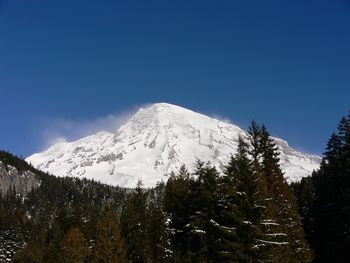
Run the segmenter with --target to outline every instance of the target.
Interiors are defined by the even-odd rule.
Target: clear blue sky
[[[252,118],[265,123],[273,135],[279,136],[289,141],[292,146],[313,153],[322,153],[330,134],[335,128],[340,117],[350,110],[350,0],[272,0],[210,1],[174,0],[144,1],[128,0],[99,1],[77,0],[0,0],[0,149],[5,149],[19,155],[27,156],[43,147],[43,131],[51,120],[61,119],[85,123],[107,115],[129,110],[146,103],[167,102],[180,105],[203,113],[214,114],[227,118],[246,128]]]

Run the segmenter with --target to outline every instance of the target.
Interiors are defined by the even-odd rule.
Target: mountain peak
[[[190,111],[189,109],[182,107],[178,105],[168,103],[164,102],[157,102],[159,103],[154,103],[147,106],[144,108],[160,110],[166,109],[164,110],[179,110]]]
[[[241,130],[238,126],[218,120],[182,107],[166,103],[156,103],[138,110],[115,134],[109,133],[98,133],[76,141],[53,146],[44,152],[33,155],[26,159],[39,169],[61,176],[77,176],[98,180],[105,183],[127,187],[134,187],[139,179],[143,180],[146,187],[154,186],[158,180],[166,180],[171,171],[176,171],[183,163],[191,170],[196,159],[212,162],[218,169],[223,169],[231,154],[236,152],[239,135],[247,135],[245,131]],[[318,156],[309,155],[298,152],[288,146],[286,142],[280,139],[275,139],[281,153],[280,157],[282,166],[288,180],[293,181],[310,174],[312,170],[318,168],[320,160]]]
[[[133,117],[140,115],[144,116],[144,115],[148,114],[149,115],[165,115],[169,114],[173,117],[180,116],[185,117],[183,116],[192,117],[198,117],[196,116],[201,115],[204,117],[208,117],[206,116],[201,114],[180,106],[172,104],[166,103],[153,103],[155,104],[148,105],[139,109],[137,112]]]
[[[214,126],[224,122],[208,116],[191,110],[183,107],[167,103],[156,103],[139,109],[130,119],[126,124],[135,123],[138,125],[142,123],[148,125],[152,122],[156,122],[163,126],[168,126],[166,125],[175,126],[201,126],[205,125]],[[235,126],[236,129],[240,130],[239,126]]]

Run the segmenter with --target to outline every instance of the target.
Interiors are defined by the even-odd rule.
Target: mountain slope
[[[18,222],[17,218],[20,218],[18,211],[15,206],[15,198],[21,199],[17,203],[21,204],[30,191],[39,187],[41,183],[40,176],[43,172],[37,171],[23,160],[7,152],[0,150],[0,262],[10,262],[16,251],[23,246],[23,240],[25,237],[25,233],[18,226]]]
[[[24,195],[32,189],[38,187],[40,184],[39,176],[35,172],[34,168],[25,163],[25,161],[18,158],[14,156],[7,152],[0,151],[0,194],[5,194],[10,191],[15,191],[19,194]]]
[[[248,135],[237,126],[174,105],[163,103],[158,103],[144,109],[142,108],[114,134],[107,132],[100,132],[73,142],[63,142],[54,145],[47,150],[41,153],[34,154],[26,159],[37,168],[59,176],[73,176],[90,178],[105,183],[127,187],[134,187],[139,179],[143,180],[145,186],[154,186],[158,180],[166,180],[170,172],[176,170],[184,163],[190,170],[197,158],[206,161],[210,161],[221,170],[231,154],[235,152],[237,145],[238,135]],[[313,169],[317,169],[321,160],[319,156],[304,154],[296,151],[288,146],[287,142],[280,139],[276,139],[281,155],[281,164],[287,180],[294,181],[310,174]]]
[[[100,216],[100,212],[106,203],[113,201],[114,206],[120,213],[125,199],[125,190],[120,188],[101,184],[91,180],[79,180],[69,177],[57,177],[47,174],[32,167],[22,159],[0,149],[0,262],[57,262],[57,257],[52,254],[61,251],[53,251],[52,241],[54,237],[56,244],[61,244],[64,235],[73,224],[78,224],[84,231],[86,240],[94,240],[95,234],[96,221]],[[30,246],[27,252],[23,251],[21,260],[13,260],[16,253],[26,245]],[[47,255],[51,259],[43,258]]]

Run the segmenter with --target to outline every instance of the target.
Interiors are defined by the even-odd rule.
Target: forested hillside
[[[71,178],[59,178],[37,171],[22,160],[9,155],[18,165],[37,174],[41,182],[39,186],[23,196],[16,193],[15,189],[2,196],[0,202],[1,238],[8,243],[2,247],[2,260],[13,258],[12,262],[221,262],[312,262],[314,254],[304,236],[304,231],[296,200],[281,171],[276,144],[265,127],[252,122],[248,136],[239,138],[238,150],[230,159],[222,174],[211,163],[204,163],[199,160],[194,164],[196,170],[190,174],[184,165],[179,171],[174,171],[166,183],[161,182],[153,189],[144,189],[141,182],[133,189],[128,190],[101,184],[96,182]],[[321,230],[310,224],[308,208],[302,201],[301,194],[304,183],[293,185],[300,204],[299,211],[303,215],[308,239],[315,250],[317,260],[319,251],[312,232],[321,240],[325,240]],[[320,171],[316,172],[312,178],[322,177],[321,172],[333,162],[325,160]],[[342,201],[348,192],[336,191]],[[344,217],[339,216],[339,222],[344,225]],[[329,152],[333,152],[333,148],[329,145]],[[343,208],[337,203],[336,207]]]
[[[95,226],[99,220],[102,209],[107,203],[113,204],[114,210],[120,213],[125,195],[125,191],[117,187],[113,187],[105,185],[89,180],[80,180],[72,178],[60,178],[46,174],[35,169],[23,160],[6,152],[0,152],[0,161],[6,165],[14,166],[20,171],[31,171],[40,182],[38,187],[33,189],[24,195],[18,193],[13,186],[9,192],[0,195],[0,260],[5,262],[17,252],[19,253],[13,260],[21,262],[51,262],[51,260],[57,260],[54,262],[61,262],[59,255],[61,252],[62,244],[65,234],[69,234],[71,230],[76,234],[72,229],[78,229],[81,236],[87,242],[86,245],[90,245],[94,238],[96,230]]]

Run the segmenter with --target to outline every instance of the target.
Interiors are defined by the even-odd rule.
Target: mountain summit
[[[84,177],[100,181],[104,183],[126,187],[134,187],[140,178],[146,187],[154,186],[158,180],[166,180],[171,171],[177,171],[183,163],[191,170],[196,160],[209,161],[221,170],[236,149],[239,135],[247,136],[247,133],[235,125],[206,116],[181,107],[165,103],[157,103],[148,107],[139,109],[126,123],[117,130],[115,134],[108,132],[99,132],[93,135],[71,142],[61,142],[52,146],[44,152],[31,155],[26,160],[39,169],[60,176],[67,176]],[[274,138],[281,153],[280,157],[282,168],[288,181],[294,181],[310,174],[313,170],[318,168],[321,160],[319,156],[301,153],[291,148],[285,140]]]

